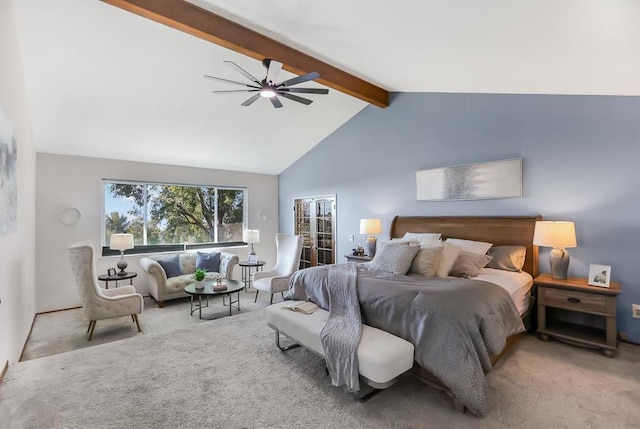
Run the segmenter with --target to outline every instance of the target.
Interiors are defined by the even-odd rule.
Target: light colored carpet
[[[163,308],[159,308],[154,300],[148,297],[144,301],[144,311],[139,317],[142,333],[138,332],[130,317],[123,317],[98,321],[92,341],[87,341],[88,336],[87,331],[88,322],[81,308],[37,315],[33,328],[22,357],[24,361],[69,351],[153,333],[164,332],[229,316],[229,308],[223,306],[221,297],[210,298],[208,309],[203,307],[202,320],[198,318],[198,313],[190,314],[190,297],[167,301]],[[248,292],[240,291],[240,312],[234,307],[232,311],[233,316],[264,308],[269,305],[269,294],[260,293],[258,299],[254,304],[255,289]],[[279,294],[273,299],[278,302],[282,299]]]
[[[488,414],[485,418],[456,413],[448,396],[406,375],[395,385],[364,403],[359,402],[331,385],[321,358],[301,348],[282,353],[275,348],[273,331],[266,326],[264,310],[256,310],[171,331],[142,335],[124,340],[19,363],[11,366],[0,390],[0,428],[198,428],[202,427],[223,428],[515,428],[637,428],[640,421],[640,352],[638,348],[624,343],[616,359],[608,359],[596,352],[553,342],[544,343],[531,336],[526,336],[488,376],[490,387]]]

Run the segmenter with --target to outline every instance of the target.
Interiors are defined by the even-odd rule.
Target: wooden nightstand
[[[553,279],[550,274],[543,274],[534,279],[538,292],[538,332],[541,340],[547,341],[549,336],[568,343],[586,347],[602,349],[603,354],[610,358],[614,357],[617,349],[616,306],[616,299],[621,290],[621,283],[611,282],[609,288],[605,288],[588,285],[586,278],[570,278],[566,280]],[[602,329],[553,319],[547,317],[547,307],[552,307],[579,313],[589,314],[604,318],[606,328]]]
[[[359,262],[357,263],[364,262],[368,262],[372,260],[372,257],[366,255],[362,256],[346,255],[345,254],[345,258],[346,258],[348,262]]]

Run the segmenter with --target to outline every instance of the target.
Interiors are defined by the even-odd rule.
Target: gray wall
[[[368,106],[280,175],[279,186],[280,210],[280,232],[293,232],[292,199],[297,196],[337,194],[337,243],[339,261],[359,242],[364,243],[364,237],[358,234],[359,218],[380,217],[383,223],[383,238],[388,236],[390,222],[395,215],[542,215],[545,219],[575,221],[579,247],[571,250],[570,276],[587,276],[589,263],[612,265],[612,280],[623,282],[623,291],[618,301],[618,329],[627,333],[632,341],[640,343],[640,319],[631,318],[631,303],[640,303],[640,282],[636,268],[640,261],[640,97],[633,97],[394,93],[391,107],[384,109]],[[510,158],[522,156],[524,168],[524,197],[515,199],[445,202],[416,202],[415,197],[415,172],[419,169]],[[541,250],[541,272],[549,272],[548,249]],[[356,236],[356,243],[349,242],[349,233]]]

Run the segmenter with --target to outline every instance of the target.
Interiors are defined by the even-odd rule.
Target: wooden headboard
[[[434,217],[424,216],[396,216],[391,223],[390,238],[400,238],[407,232],[423,233],[428,232],[441,233],[443,238],[456,238],[493,243],[495,245],[520,245],[526,247],[526,257],[523,269],[535,278],[539,273],[538,254],[538,246],[533,245],[533,236],[536,221],[541,220],[541,216],[529,217],[439,216]]]

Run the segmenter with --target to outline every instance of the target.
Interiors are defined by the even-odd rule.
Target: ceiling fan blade
[[[230,80],[213,76],[205,75],[202,76],[205,78],[210,79],[227,83],[244,86],[252,88],[259,88],[259,86],[252,85],[240,82]]]
[[[284,92],[279,93],[281,96],[301,103],[307,105],[311,104],[313,101],[308,99],[291,94]]]
[[[254,95],[241,104],[243,106],[249,106],[258,99],[260,98],[260,93],[258,93]]]
[[[306,74],[284,81],[277,85],[279,87],[291,86],[300,83],[316,79],[320,77],[319,73],[317,72],[311,72]]]
[[[282,91],[292,93],[300,93],[321,94],[328,94],[329,90],[324,88],[278,88],[278,91]]]
[[[267,83],[271,82],[275,83],[278,76],[282,68],[283,64],[279,62],[272,60],[270,60],[266,78]]]
[[[261,82],[256,78],[241,67],[231,61],[223,61],[235,69],[246,77],[250,80],[261,86]]]
[[[274,97],[270,97],[271,102],[275,108],[279,108],[283,107],[282,103],[280,101],[277,96],[272,96]]]
[[[248,90],[215,90],[211,92],[214,93],[226,93],[243,92],[256,92],[259,90],[257,89],[250,89]]]

